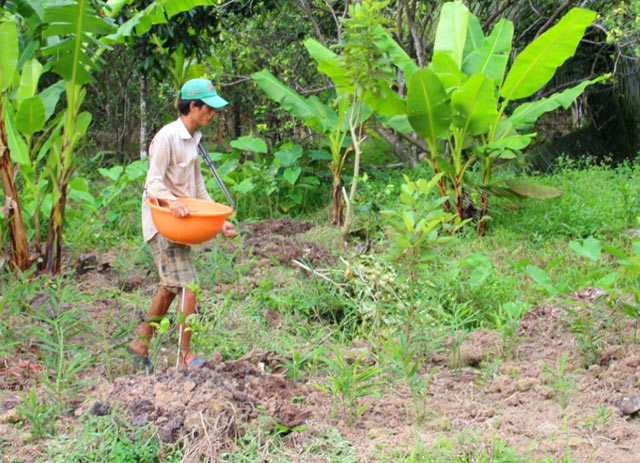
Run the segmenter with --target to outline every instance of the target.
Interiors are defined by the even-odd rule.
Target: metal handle
[[[205,163],[208,168],[214,176],[217,182],[229,203],[235,212],[236,207],[235,203],[231,197],[228,191],[216,170],[213,163],[208,154],[201,144],[198,144],[198,148],[199,152]]]

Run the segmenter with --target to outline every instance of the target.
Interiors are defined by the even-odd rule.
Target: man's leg
[[[149,322],[153,321],[158,322],[167,312],[176,294],[168,290],[164,286],[159,286],[158,290],[153,300],[145,323],[140,328],[138,332],[138,337],[130,344],[129,349],[139,355],[148,356],[148,346],[153,335],[154,329]]]
[[[178,326],[178,333],[183,332],[179,335],[180,341],[179,351],[180,353],[179,364],[178,362],[179,368],[183,368],[196,357],[190,349],[190,341],[192,332],[188,328],[188,323],[183,323]],[[181,310],[185,319],[192,314],[195,313],[196,303],[196,293],[190,290],[182,289],[176,312],[179,313]]]

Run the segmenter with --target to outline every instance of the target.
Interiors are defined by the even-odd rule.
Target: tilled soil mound
[[[285,218],[279,218],[281,219],[266,220],[262,222],[252,224],[247,226],[248,235],[254,237],[264,235],[290,235],[304,233],[310,230],[314,226],[311,223],[302,221],[297,221]]]
[[[326,250],[317,244],[309,242],[297,242],[293,239],[288,237],[272,236],[266,236],[264,237],[256,237],[245,240],[245,248],[247,253],[251,253],[253,256],[269,261],[273,260],[281,265],[290,265],[294,259],[309,261],[314,265],[318,265],[324,263],[331,264],[335,262],[334,258],[328,254]]]
[[[286,428],[302,425],[312,412],[294,403],[295,398],[307,395],[309,391],[285,377],[264,372],[261,368],[246,361],[215,362],[210,360],[201,368],[180,372],[169,369],[158,375],[131,375],[115,379],[113,384],[104,385],[97,393],[98,402],[93,403],[88,413],[104,415],[114,406],[126,411],[129,421],[136,426],[154,422],[161,440],[171,443],[181,441],[185,444],[185,461],[217,461],[221,452],[234,450],[234,442],[242,433],[248,422],[260,415],[268,415],[274,423]]]
[[[255,223],[247,226],[247,237],[244,242],[244,252],[246,256],[251,255],[262,260],[276,262],[280,265],[290,265],[294,259],[308,261],[314,265],[327,264],[331,265],[335,263],[335,258],[328,253],[324,248],[315,243],[294,239],[294,235],[305,233],[314,227],[312,223],[282,218]]]

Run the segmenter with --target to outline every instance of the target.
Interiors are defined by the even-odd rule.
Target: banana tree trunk
[[[57,186],[54,186],[54,198],[48,227],[44,268],[45,272],[51,275],[56,275],[61,271],[62,245],[62,228],[66,204],[67,186],[67,175],[63,173],[60,176]]]
[[[332,217],[331,221],[332,225],[340,227],[344,226],[344,203],[342,195],[342,178],[334,176],[333,182],[332,193]]]
[[[24,271],[28,268],[31,262],[19,201],[15,180],[13,164],[10,157],[4,123],[0,118],[0,173],[1,183],[5,201],[8,205],[8,221],[10,245],[10,267],[14,270]]]
[[[482,191],[480,199],[480,212],[478,220],[478,236],[485,236],[485,218],[488,212],[488,207],[489,197],[487,191]],[[491,177],[491,165],[490,161],[485,160],[483,168],[483,185],[489,184]]]
[[[478,224],[478,236],[485,236],[486,231],[485,230],[485,222],[484,218],[486,217],[488,210],[488,195],[485,191],[481,195],[480,214]]]
[[[456,184],[454,188],[455,200],[454,205],[457,216],[462,220],[464,219],[464,212],[463,195],[464,197],[461,178],[460,180],[456,180]]]

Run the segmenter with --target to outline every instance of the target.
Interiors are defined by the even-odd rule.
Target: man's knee
[[[158,290],[158,296],[164,301],[170,304],[174,299],[176,297],[176,293],[174,289],[169,288],[162,285],[159,285]]]

